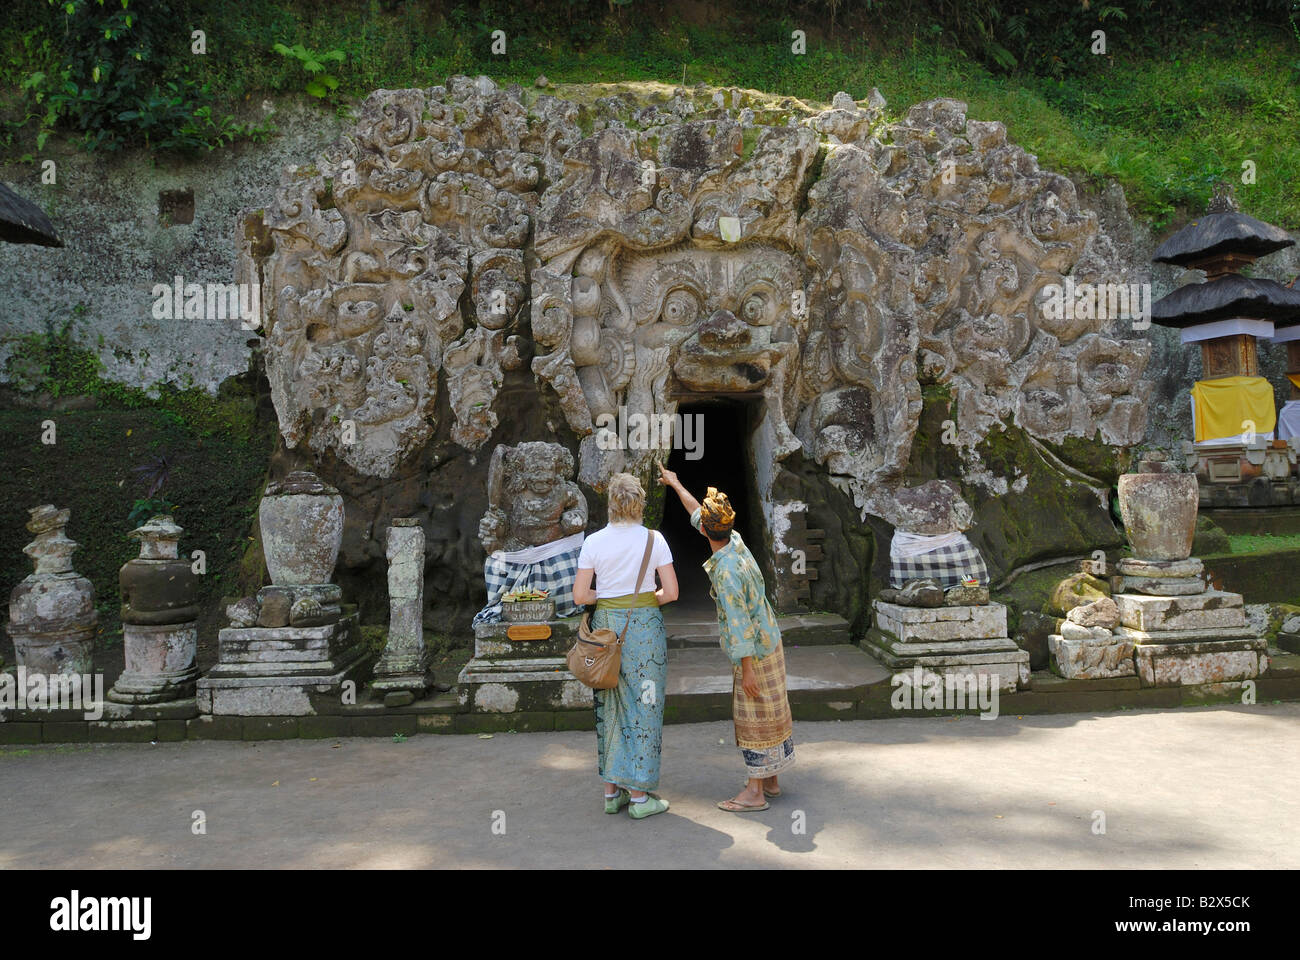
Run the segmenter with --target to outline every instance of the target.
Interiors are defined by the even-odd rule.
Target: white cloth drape
[[[497,551],[492,554],[493,559],[516,564],[529,564],[548,559],[581,546],[586,534],[581,531],[566,537],[540,545],[515,551]]]
[[[1291,400],[1284,404],[1279,412],[1277,433],[1279,439],[1286,440],[1292,437],[1300,437],[1300,400]]]
[[[958,532],[936,535],[924,535],[895,530],[890,545],[890,557],[896,559],[904,559],[925,554],[944,547],[960,544],[966,540],[964,533]]]

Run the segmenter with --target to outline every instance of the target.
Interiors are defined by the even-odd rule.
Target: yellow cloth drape
[[[1253,422],[1253,432],[1260,434],[1272,432],[1276,426],[1276,414],[1274,392],[1268,381],[1261,377],[1234,376],[1196,382],[1192,390],[1195,418],[1195,441],[1199,442],[1236,436],[1250,431]]]
[[[1288,378],[1293,386],[1300,389],[1300,374],[1287,374]]]

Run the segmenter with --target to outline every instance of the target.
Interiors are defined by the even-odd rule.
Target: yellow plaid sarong
[[[743,749],[762,750],[781,745],[792,736],[792,719],[786,688],[786,674],[783,645],[778,643],[773,652],[764,658],[754,660],[755,673],[760,692],[758,699],[749,697],[742,687],[742,664],[733,664],[733,715],[737,746]]]

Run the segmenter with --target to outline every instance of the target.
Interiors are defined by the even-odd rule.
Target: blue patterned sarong
[[[658,788],[667,672],[667,645],[662,613],[658,607],[645,608],[598,610],[592,615],[592,629],[607,627],[621,633],[629,615],[631,619],[621,654],[619,685],[610,690],[594,690],[599,775],[603,780],[631,790],[648,791]]]

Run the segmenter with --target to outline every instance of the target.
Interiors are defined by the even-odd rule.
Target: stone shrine
[[[124,565],[120,572],[125,669],[108,693],[108,700],[126,704],[150,704],[193,699],[199,673],[195,661],[198,637],[198,578],[189,561],[178,558],[178,541],[183,529],[169,516],[156,516],[129,534],[141,542],[140,556]]]
[[[90,581],[73,570],[71,556],[79,546],[64,533],[72,512],[48,504],[29,509],[30,518],[25,528],[36,537],[23,550],[34,562],[34,571],[16,586],[11,593],[8,629],[14,644],[17,665],[32,673],[48,675],[64,674],[83,675],[92,671],[94,640],[98,623],[94,588]]]
[[[534,442],[495,448],[489,472],[489,507],[479,526],[481,541],[489,555],[483,571],[488,584],[489,605],[474,621],[474,658],[463,668],[458,679],[460,702],[475,711],[501,712],[571,708],[592,705],[592,692],[569,674],[565,656],[576,635],[578,607],[572,601],[572,586],[588,514],[585,496],[571,478],[574,467],[571,455],[559,444]],[[549,597],[537,605],[541,615],[525,621],[516,617],[509,593],[518,590],[546,591]]]
[[[1136,675],[1144,688],[1237,682],[1256,678],[1268,667],[1267,642],[1248,626],[1242,595],[1208,588],[1201,560],[1190,556],[1199,501],[1198,478],[1194,473],[1180,473],[1159,453],[1138,462],[1136,471],[1119,477],[1120,509],[1135,556],[1123,558],[1115,565],[1124,589],[1111,598],[1115,610],[1100,611],[1101,599],[1070,610],[1059,634],[1049,637],[1053,664],[1061,675],[1076,680]]]
[[[354,607],[341,605],[341,588],[330,582],[343,530],[343,503],[338,491],[307,471],[298,471],[267,486],[258,512],[267,566],[273,584],[259,590],[256,599],[245,598],[227,608],[232,625],[220,631],[218,664],[198,682],[197,700],[202,713],[252,716],[313,714],[315,697],[339,698],[345,680],[355,680],[363,664],[358,615]]]

